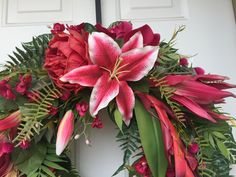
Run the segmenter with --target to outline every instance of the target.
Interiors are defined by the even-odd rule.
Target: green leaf
[[[138,126],[141,139],[141,141],[144,151],[145,155],[152,173],[154,177],[164,177],[166,176],[167,164],[167,160],[165,156],[163,139],[162,136],[162,132],[159,120],[151,116],[151,115],[144,107],[141,102],[136,99],[135,109],[135,113]]]
[[[222,133],[215,131],[211,133],[218,138],[225,140],[227,139]]]
[[[216,142],[218,147],[221,152],[222,155],[226,158],[230,160],[229,153],[227,148],[223,142],[217,139],[216,138]]]
[[[115,121],[117,125],[121,132],[122,132],[123,119],[121,114],[117,108],[114,113],[114,115]]]
[[[57,164],[53,162],[46,160],[44,160],[44,164],[48,166],[49,167],[56,169],[61,170],[68,172],[68,170]]]
[[[55,177],[55,175],[51,170],[50,171],[47,167],[43,166],[40,168],[47,174],[52,177]]]
[[[215,143],[213,138],[211,134],[209,134],[209,141],[211,145],[211,146],[215,148]]]
[[[149,91],[149,85],[147,80],[145,79],[143,79],[137,82],[133,82],[128,84],[132,87],[133,90],[138,91],[145,93],[148,93]]]

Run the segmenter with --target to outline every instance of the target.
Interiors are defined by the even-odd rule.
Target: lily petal
[[[110,37],[104,33],[94,32],[88,37],[89,52],[91,60],[93,63],[98,65],[99,66],[104,67],[108,69],[113,69],[114,65],[115,65],[116,61],[121,53],[121,50],[117,43]]]
[[[189,79],[193,76],[187,75],[169,75],[165,77],[165,80],[168,82],[165,84],[172,86],[176,85],[183,82],[184,81]]]
[[[57,134],[56,147],[56,153],[58,156],[63,152],[67,145],[70,139],[74,129],[74,115],[72,111],[73,110],[68,110],[65,114],[60,123]]]
[[[128,82],[123,81],[121,83],[120,81],[119,93],[116,98],[116,102],[119,110],[124,119],[124,121],[126,124],[128,126],[133,115],[133,110],[135,103],[135,99],[134,94],[132,90],[127,83]]]
[[[216,122],[215,119],[214,119],[201,107],[196,103],[191,100],[187,98],[182,96],[175,95],[171,97],[173,98],[172,99],[178,102],[187,108],[192,112],[201,117],[209,120],[215,123]]]
[[[17,111],[16,111],[11,114],[5,118],[0,120],[0,131],[3,131],[8,129],[11,128],[18,126],[20,122],[20,117],[21,115],[19,110]]]
[[[122,48],[122,53],[123,53],[136,48],[142,48],[143,46],[143,37],[141,33],[142,32],[138,32],[132,36],[129,40],[129,41],[126,42]]]
[[[118,95],[119,91],[119,84],[117,80],[115,79],[110,79],[108,74],[104,74],[99,78],[92,91],[90,99],[90,112],[92,116],[93,116],[97,115],[98,111],[107,106],[111,100],[112,100]]]
[[[148,46],[146,46],[146,47],[138,49],[134,49],[124,53],[122,53],[121,58],[123,59],[121,63],[122,71],[120,72],[125,71],[119,75],[119,79],[122,80],[133,81],[137,81],[141,79],[146,75],[148,74],[148,73],[153,67],[157,58],[159,49],[158,47]]]
[[[101,75],[101,73],[100,68],[96,65],[85,65],[87,66],[82,66],[71,71],[66,74],[59,79],[63,82],[68,82],[72,84],[79,84],[83,86],[93,87],[94,86]]]
[[[222,91],[213,87],[203,84],[203,83],[189,80],[187,81],[182,82],[181,86],[178,86],[178,87],[175,92],[175,94],[187,97],[190,97],[198,103],[203,104],[209,104],[215,101],[223,99],[223,98],[232,96],[234,97],[235,95],[230,92],[224,91]]]

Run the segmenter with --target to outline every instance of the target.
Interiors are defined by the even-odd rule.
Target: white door
[[[202,66],[207,72],[230,76],[231,82],[236,84],[236,75],[235,71],[236,61],[236,28],[234,14],[232,4],[232,0],[101,0],[102,6],[102,15],[103,25],[107,27],[112,22],[119,20],[125,20],[132,21],[135,27],[139,27],[147,23],[157,32],[161,34],[162,40],[170,38],[175,28],[181,25],[186,25],[186,30],[179,35],[176,47],[184,54],[192,55],[199,54],[191,60],[195,66]],[[92,130],[91,135],[92,147],[88,148],[82,143],[79,144],[77,152],[78,166],[83,177],[110,177],[112,173],[122,161],[122,154],[117,147],[114,139],[116,134],[109,120],[106,120],[105,130]],[[226,111],[236,116],[236,100],[228,99],[228,105],[224,106]],[[125,177],[126,173],[121,173],[119,177]],[[234,171],[232,174],[236,174]]]
[[[197,53],[198,55],[192,59],[195,66],[201,66],[211,73],[217,73],[230,76],[233,82],[236,83],[235,64],[236,66],[236,27],[231,0],[102,0],[102,14],[104,26],[108,26],[112,22],[118,20],[131,20],[136,28],[147,22],[155,31],[160,33],[163,39],[169,39],[175,27],[184,24],[186,25],[186,29],[178,38],[177,46],[182,53],[193,55]],[[21,0],[0,0],[0,63],[4,62],[15,46],[19,46],[21,41],[30,41],[34,35],[50,32],[46,26],[55,22],[66,22],[76,24],[86,21],[91,23],[95,23],[95,5],[94,0]],[[115,128],[108,118],[104,116],[105,124],[105,128],[100,130],[95,129],[90,132],[91,147],[86,146],[82,138],[79,142],[75,151],[77,166],[82,177],[110,177],[116,169],[122,162],[122,154],[115,140],[116,133]],[[229,100],[229,104],[224,108],[236,117],[235,100]],[[125,177],[126,173],[122,173],[116,177]]]

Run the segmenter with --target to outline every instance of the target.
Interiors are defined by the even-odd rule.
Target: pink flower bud
[[[193,143],[189,145],[188,148],[189,152],[192,154],[197,154],[199,151],[199,145],[197,143]]]
[[[199,67],[195,67],[194,70],[195,71],[197,75],[201,75],[205,74],[205,70],[203,68]]]
[[[76,105],[76,109],[78,112],[80,116],[81,117],[85,116],[86,113],[88,109],[88,104],[84,101],[80,102],[82,103],[77,103]]]
[[[65,114],[60,123],[59,126],[57,134],[56,145],[56,154],[59,155],[63,152],[69,142],[70,139],[73,133],[74,129],[74,115],[72,111],[73,110],[68,110]]]
[[[179,60],[179,64],[182,66],[188,66],[189,65],[188,61],[189,60],[185,58],[182,58]]]

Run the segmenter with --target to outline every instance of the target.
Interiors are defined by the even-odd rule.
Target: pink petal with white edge
[[[150,70],[152,69],[154,65],[158,55],[159,47],[147,46],[146,47],[137,49],[134,49],[121,55],[121,59],[124,59],[122,60],[120,68],[123,68],[118,72],[124,72],[119,75],[119,79],[122,80],[133,81],[137,81],[141,79],[146,75],[147,75]]]
[[[73,110],[68,110],[65,114],[60,123],[57,134],[56,147],[56,153],[58,156],[63,152],[67,145],[73,133],[74,129],[74,115],[72,111]]]
[[[142,48],[143,46],[143,37],[141,32],[138,32],[130,38],[129,41],[126,42],[122,48],[122,53],[123,53],[136,48]]]
[[[119,110],[121,114],[123,117],[124,121],[126,124],[128,126],[133,115],[133,110],[135,103],[135,99],[134,94],[132,90],[127,83],[128,82],[123,81],[121,83],[120,81],[119,93],[116,98],[116,102]]]
[[[95,65],[87,65],[75,69],[69,72],[60,78],[61,81],[64,82],[68,82],[72,84],[79,84],[83,86],[93,87],[94,86],[101,75],[101,71],[99,67]]]
[[[110,37],[104,33],[94,32],[88,37],[89,52],[91,60],[93,63],[106,68],[109,69],[113,69],[117,59],[121,53],[121,50],[117,43]]]
[[[106,107],[109,103],[112,100],[118,95],[119,91],[119,84],[117,80],[115,79],[111,79],[110,80],[109,75],[105,74],[99,78],[92,91],[90,99],[90,112],[92,116],[96,116],[99,110]]]
[[[209,120],[212,122],[216,123],[216,120],[211,117],[207,112],[207,111],[203,109],[203,108],[193,101],[187,98],[182,96],[174,95],[175,96],[170,97],[174,100],[178,102],[187,108],[192,112],[201,117]]]

